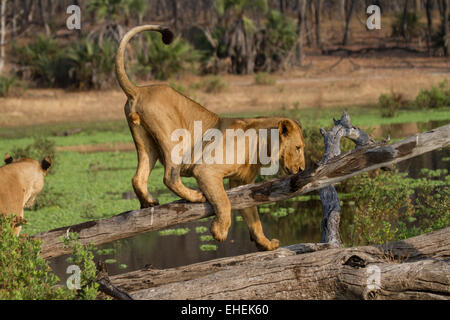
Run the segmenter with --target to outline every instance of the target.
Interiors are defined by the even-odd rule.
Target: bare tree
[[[47,10],[49,9],[45,6],[44,5],[44,0],[39,0],[39,4],[38,2],[39,8],[39,12],[42,24],[43,24],[47,36],[50,36],[50,29],[48,21],[48,15]]]
[[[450,41],[449,18],[448,20],[449,14],[449,9],[450,3],[449,5],[449,0],[442,0],[442,14],[443,12],[442,21],[443,35],[444,45],[445,55],[448,57],[450,53]]]
[[[314,1],[315,13],[315,25],[316,41],[317,47],[321,48],[322,47],[321,28],[321,13],[323,2],[323,0],[316,0]]]
[[[346,25],[346,0],[339,0],[339,9],[341,21],[341,25],[343,34],[345,33]]]
[[[433,0],[426,0],[425,6],[427,19],[427,46],[429,51],[431,47],[432,27],[432,22],[433,24],[432,18]]]
[[[409,0],[404,0],[403,15],[402,14],[401,31],[402,37],[406,39],[407,37],[407,31],[408,23],[407,19],[408,15],[408,6]]]
[[[356,2],[356,0],[351,0],[348,7],[345,20],[345,27],[343,41],[343,45],[347,45],[349,37],[350,29],[350,23],[353,15],[354,9]]]
[[[304,49],[303,45],[304,41],[305,28],[306,6],[306,0],[297,0],[298,20],[298,30],[297,51],[297,62],[299,66],[303,66]]]
[[[5,45],[6,25],[6,6],[7,0],[1,0],[0,21],[0,74],[2,74],[4,68],[5,54]]]

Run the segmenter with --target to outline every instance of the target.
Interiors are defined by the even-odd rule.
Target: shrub
[[[260,72],[256,74],[254,79],[254,83],[258,85],[267,85],[271,86],[276,84],[276,80],[266,72]]]
[[[209,76],[201,83],[201,87],[202,86],[204,91],[208,93],[219,93],[225,90],[229,85],[228,83],[222,80],[220,76]]]
[[[20,47],[14,45],[15,51],[15,63],[22,67],[21,75],[23,79],[29,77],[29,78],[42,86],[48,86],[52,87],[59,86],[65,87],[69,82],[68,73],[71,66],[69,61],[64,57],[64,48],[53,39],[39,34],[38,37],[32,42]]]
[[[55,142],[46,138],[42,137],[36,137],[33,143],[29,145],[24,148],[17,148],[13,149],[11,153],[14,158],[31,158],[35,159],[39,161],[46,157],[51,157],[54,161],[56,153],[56,149]]]
[[[71,65],[68,76],[70,77],[71,86],[81,89],[98,89],[108,87],[113,81],[114,77],[115,59],[117,46],[112,40],[106,39],[100,44],[92,41],[85,38],[79,42],[76,42],[68,47],[65,54]]]
[[[418,108],[425,109],[433,109],[446,107],[450,106],[450,88],[447,80],[442,82],[436,87],[432,86],[431,90],[421,90],[416,99],[415,103]]]
[[[70,233],[62,239],[65,247],[71,249],[73,255],[68,260],[68,262],[78,266],[81,271],[80,288],[77,292],[76,298],[80,300],[96,300],[99,294],[98,290],[99,286],[95,281],[97,274],[97,269],[94,260],[93,252],[97,251],[93,244],[83,245],[78,241],[78,233]]]
[[[0,216],[0,300],[38,300],[61,299],[71,299],[74,297],[73,293],[66,289],[56,287],[59,280],[51,271],[47,261],[40,257],[41,246],[39,241],[27,236],[23,236],[17,237],[13,231],[13,218]]]
[[[117,46],[112,40],[103,40],[101,44],[85,38],[78,42],[71,43],[67,45],[60,45],[54,39],[43,36],[39,36],[36,40],[28,44],[21,47],[15,46],[17,59],[16,63],[22,67],[21,76],[25,79],[29,73],[29,79],[42,86],[57,87],[74,87],[80,89],[102,88],[111,84],[114,78],[113,75],[115,63],[115,58]]]
[[[390,241],[403,239],[450,226],[450,193],[449,189],[450,181],[447,170],[436,171],[424,170],[423,177],[416,179],[410,178],[404,173],[392,172],[383,172],[374,177],[364,174],[351,180],[351,192],[356,198],[356,209],[354,214],[353,221],[349,227],[351,237],[349,245],[374,244],[381,244]]]
[[[0,76],[0,97],[6,97],[17,91],[17,89],[23,89],[24,87],[22,84],[15,76],[7,77]]]
[[[265,65],[262,69],[271,72],[276,71],[284,67],[288,61],[284,61],[290,56],[290,54],[297,41],[297,27],[293,20],[280,12],[275,10],[268,11],[264,34],[264,45],[261,51],[264,51],[265,59]]]
[[[391,92],[389,95],[385,94],[380,95],[379,100],[379,106],[381,113],[382,117],[392,117],[396,116],[401,108],[403,108],[406,104],[406,102],[402,94],[400,93]]]
[[[406,35],[405,33],[406,38],[413,38],[421,36],[425,34],[425,25],[420,22],[420,17],[417,13],[413,12],[408,12],[406,18]],[[402,31],[403,13],[397,15],[392,25],[392,36],[394,37],[399,36],[403,36]]]
[[[78,235],[74,233],[70,233],[63,240],[64,246],[71,249],[72,253],[69,262],[79,266],[81,271],[80,290],[74,291],[62,286],[57,285],[60,280],[51,270],[47,261],[40,256],[41,248],[41,242],[26,235],[15,236],[13,228],[17,221],[13,216],[5,217],[0,214],[0,300],[90,300],[97,299],[98,293],[98,285],[95,281],[97,274],[97,270],[93,258],[93,252],[95,249],[93,245],[84,246],[78,242]]]
[[[145,33],[143,35],[146,45],[137,50],[137,57],[138,63],[133,65],[133,69],[139,77],[146,79],[150,73],[154,79],[165,80],[188,70],[192,70],[194,63],[200,60],[200,55],[198,51],[193,49],[191,45],[180,38],[176,38],[171,45],[165,45],[157,34],[151,33]]]

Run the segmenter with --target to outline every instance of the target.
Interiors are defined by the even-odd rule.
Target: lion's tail
[[[137,95],[137,86],[132,83],[126,73],[124,61],[126,48],[130,40],[137,34],[144,31],[156,31],[162,33],[162,39],[165,44],[170,44],[173,40],[174,37],[172,32],[168,28],[168,27],[156,25],[142,25],[134,28],[127,33],[123,38],[120,43],[116,57],[116,75],[119,83],[121,87],[129,99],[134,99]]]

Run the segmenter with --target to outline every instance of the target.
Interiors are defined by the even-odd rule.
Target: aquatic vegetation
[[[181,236],[185,235],[190,232],[190,229],[188,228],[179,228],[177,229],[168,229],[159,231],[158,234],[161,236],[170,236],[174,235],[177,236]]]
[[[201,251],[216,251],[218,247],[216,246],[218,245],[207,244],[203,244],[205,245],[201,245],[200,248]]]

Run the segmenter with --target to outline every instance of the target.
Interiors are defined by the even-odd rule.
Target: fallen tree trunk
[[[332,244],[306,245],[298,245],[270,252],[254,253],[231,258],[227,258],[166,270],[142,270],[116,276],[110,278],[113,284],[123,290],[128,291],[133,299],[169,300],[176,299],[230,299],[234,300],[289,299],[450,299],[450,227],[425,235],[392,243],[386,246],[371,246],[352,248],[330,248]]]
[[[325,164],[310,169],[302,173],[260,183],[243,186],[227,191],[233,210],[242,209],[283,200],[324,188],[340,182],[358,174],[394,164],[419,155],[450,145],[450,124],[425,133],[418,134],[393,144],[362,147],[332,159]],[[178,201],[156,207],[140,210],[126,212],[110,218],[56,229],[36,235],[35,237],[43,241],[41,254],[42,258],[51,258],[59,256],[68,252],[63,246],[60,238],[70,232],[79,232],[79,241],[83,244],[93,243],[99,245],[143,233],[157,230],[211,216],[214,214],[212,207],[207,203],[199,204]]]

